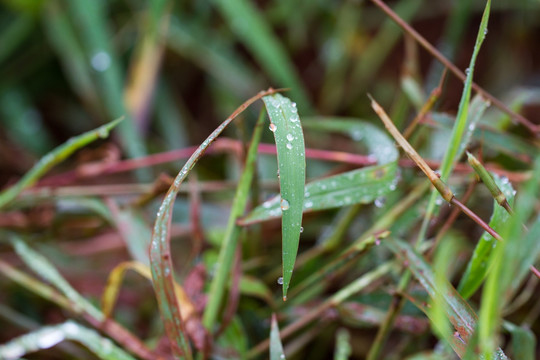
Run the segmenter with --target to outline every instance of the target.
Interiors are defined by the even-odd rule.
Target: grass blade
[[[185,336],[184,324],[181,315],[175,290],[170,245],[170,227],[174,202],[183,181],[207,148],[239,114],[255,101],[276,91],[271,89],[265,92],[261,92],[245,102],[218,127],[210,135],[197,149],[191,156],[178,174],[168,191],[159,209],[155,222],[150,250],[150,259],[154,288],[167,334],[171,342],[173,353],[176,357],[184,357],[191,359],[191,350]],[[210,323],[205,312],[206,324]]]
[[[123,76],[119,60],[113,51],[110,40],[112,36],[105,11],[108,4],[104,2],[93,1],[89,2],[67,2],[71,16],[76,19],[82,44],[89,61],[88,65],[92,66],[99,91],[102,95],[101,99],[111,117],[125,116],[126,120],[119,128],[122,143],[130,157],[138,157],[146,154],[145,146],[136,128],[131,115],[127,110],[124,101]],[[138,173],[147,178],[147,171],[143,170]]]
[[[28,267],[41,277],[53,285],[78,307],[96,319],[102,321],[104,318],[103,314],[73,288],[58,271],[49,260],[26,244],[26,242],[14,235],[10,238],[16,252]]]
[[[512,354],[515,359],[526,360],[534,360],[535,358],[536,339],[534,334],[529,327],[518,326],[508,322],[504,322],[503,327],[511,334],[512,340]]]
[[[282,236],[283,276],[282,280],[283,294],[283,299],[286,300],[298,249],[304,204],[305,172],[305,149],[303,133],[296,104],[279,94],[263,98],[271,123],[270,127],[274,135],[276,144],[281,198],[280,205],[282,213]]]
[[[389,239],[384,243],[389,244],[389,247],[402,262],[407,263],[409,268],[413,274],[428,293],[430,297],[436,299],[438,298],[445,302],[446,315],[454,327],[456,333],[452,338],[450,344],[461,359],[466,353],[467,346],[472,338],[474,333],[478,318],[467,302],[463,299],[450,283],[447,282],[446,291],[442,291],[437,287],[434,273],[430,265],[406,243],[395,239]],[[504,359],[504,354],[499,350],[494,359]],[[430,312],[426,313],[429,317]]]
[[[47,326],[14,339],[4,345],[0,345],[0,358],[7,360],[12,360],[19,359],[26,354],[34,352],[52,347],[65,340],[69,340],[78,342],[82,344],[98,357],[105,360],[135,360],[135,358],[126,352],[109,339],[101,336],[98,332],[87,328],[71,320],[69,320],[61,324],[52,326]]]
[[[463,91],[451,136],[450,141],[440,168],[440,179],[445,182],[448,178],[457,160],[462,141],[463,135],[466,129],[472,88],[472,82],[476,60],[478,54],[483,41],[487,33],[487,27],[490,10],[491,0],[488,0],[483,14],[473,52],[466,74],[467,74]],[[418,239],[419,243],[423,241],[427,230],[428,223],[436,208],[436,202],[438,195],[437,191],[433,189],[427,208],[426,213]]]
[[[343,328],[338,330],[336,337],[336,346],[334,354],[334,360],[347,360],[352,353],[350,334],[345,328]]]
[[[465,272],[458,286],[458,290],[463,298],[468,299],[480,286],[484,280],[488,272],[488,267],[493,250],[497,245],[498,241],[485,231],[479,240],[472,257],[468,264]],[[489,224],[495,231],[499,233],[505,225],[510,217],[507,211],[494,200],[493,213]],[[514,195],[514,191],[511,183],[506,179],[501,178],[496,175],[493,175],[495,182],[505,195],[511,205],[513,201]]]
[[[91,131],[82,134],[70,139],[65,143],[59,146],[46,155],[12,187],[0,193],[0,209],[6,206],[17,197],[22,190],[33,185],[36,181],[55,165],[64,160],[77,150],[98,139],[102,139],[107,138],[111,130],[123,120],[120,118]]]
[[[300,107],[306,110],[310,108],[310,102],[306,92],[295,70],[293,65],[281,43],[273,33],[267,21],[258,11],[254,4],[249,1],[243,0],[214,0],[214,2],[235,33],[251,52],[261,65],[275,81],[278,86],[291,88],[291,95],[300,105]]]
[[[276,315],[272,314],[271,328],[270,337],[270,360],[281,360],[286,359],[284,353],[283,347],[281,342],[277,320]]]

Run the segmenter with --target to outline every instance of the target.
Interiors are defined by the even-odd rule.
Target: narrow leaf
[[[276,315],[272,314],[271,326],[270,339],[270,360],[284,360],[285,358],[283,347],[281,342],[277,320]]]
[[[65,143],[59,146],[46,155],[12,187],[0,193],[0,208],[4,207],[16,198],[22,190],[33,185],[41,177],[54,166],[67,158],[77,150],[100,138],[102,139],[107,138],[111,130],[122,121],[122,117],[91,131],[79,135],[70,139]]]
[[[53,347],[63,341],[68,340],[79,342],[86,347],[100,359],[109,360],[134,360],[136,359],[109,339],[102,336],[97,332],[87,328],[74,321],[70,320],[58,325],[43,327],[40,329],[16,338],[3,345],[0,345],[0,359],[13,360],[19,359],[26,354]]]
[[[285,301],[293,271],[299,244],[304,203],[305,171],[305,149],[303,133],[296,105],[287,98],[279,94],[263,97],[271,123],[270,128],[274,134],[276,144],[281,198],[280,207],[283,213],[282,220],[283,295]]]
[[[427,292],[431,298],[437,297],[446,303],[445,309],[448,318],[454,327],[455,331],[454,335],[450,344],[459,357],[463,358],[466,352],[467,346],[472,339],[477,322],[478,317],[469,305],[459,294],[451,284],[447,282],[446,291],[442,291],[436,287],[435,276],[431,267],[408,243],[394,239],[389,239],[385,242],[389,247],[400,260],[407,265],[410,270]],[[495,354],[494,359],[504,359],[505,357],[500,349]],[[427,314],[429,317],[430,313],[428,310]]]
[[[497,246],[498,241],[485,231],[477,244],[472,257],[468,264],[465,272],[458,286],[458,290],[463,298],[467,299],[478,289],[484,280],[489,269],[488,267],[493,249]],[[489,224],[498,234],[510,217],[507,211],[494,200],[493,203],[493,213]],[[492,174],[496,184],[505,195],[510,204],[513,202],[514,194],[514,190],[507,178],[502,178],[496,175]]]

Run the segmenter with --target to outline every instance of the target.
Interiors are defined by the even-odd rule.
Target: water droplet
[[[277,280],[277,283],[280,285],[284,284],[283,283],[283,277],[279,277]]]
[[[296,102],[292,102],[291,104],[293,108],[296,108],[297,106]]]
[[[352,130],[351,136],[353,140],[358,141],[362,140],[363,136],[363,134],[361,130],[354,130],[353,132]]]
[[[285,355],[283,354],[281,354],[280,357],[280,359],[285,359]]]
[[[475,127],[475,124],[471,123],[472,124],[469,124],[468,130],[470,131],[474,131]]]
[[[466,68],[465,70],[465,74],[468,76],[470,72],[470,68]]]
[[[300,227],[300,233],[303,233],[304,229],[303,227]]]
[[[296,115],[291,116],[290,121],[293,122],[297,122],[299,119],[298,115],[294,114]]]
[[[277,126],[275,124],[271,123],[269,127],[270,131],[275,132],[277,130]]]
[[[483,36],[486,36],[488,32],[488,28],[486,27],[484,30],[483,34],[485,35]]]
[[[435,202],[437,206],[439,206],[443,204],[443,199],[440,197],[438,197]]]
[[[293,146],[292,145],[291,143],[287,143],[286,148],[287,146],[287,149],[291,150]]]
[[[293,135],[289,133],[286,137],[288,141],[292,141],[294,140],[294,136]]]
[[[385,197],[379,197],[375,199],[374,203],[376,207],[380,208],[384,206],[386,199]]]
[[[109,134],[109,131],[105,128],[101,127],[103,128],[98,129],[98,136],[103,139],[107,138]]]
[[[111,63],[111,59],[108,53],[104,51],[100,51],[98,52],[92,56],[91,60],[91,64],[93,68],[97,71],[101,72],[105,71],[110,67]]]
[[[284,199],[281,199],[281,203],[280,204],[281,210],[285,211],[289,209],[290,206],[288,201]]]

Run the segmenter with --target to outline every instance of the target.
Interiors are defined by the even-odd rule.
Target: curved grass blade
[[[52,326],[47,326],[40,329],[16,338],[3,345],[0,345],[0,359],[11,360],[19,359],[26,354],[53,347],[62,341],[69,340],[81,343],[99,358],[106,360],[136,360],[130,355],[108,338],[102,336],[97,332],[85,327],[78,323],[71,320],[69,320],[61,324]]]
[[[284,353],[283,347],[281,342],[277,320],[276,315],[272,314],[271,326],[270,339],[270,360],[282,360],[286,359]]]
[[[246,46],[261,65],[275,81],[279,86],[291,88],[291,96],[299,102],[301,108],[306,109],[310,107],[310,103],[308,97],[300,79],[297,74],[292,62],[288,57],[286,52],[279,40],[272,32],[270,26],[266,20],[258,11],[252,2],[244,0],[214,0],[214,2],[235,33]]]
[[[46,155],[13,186],[5,190],[0,193],[0,209],[7,205],[17,197],[22,190],[33,185],[42,176],[55,165],[64,160],[77,150],[98,139],[103,139],[108,137],[110,131],[124,119],[120,118],[109,123],[70,139],[65,143],[59,146]]]
[[[191,359],[191,351],[185,335],[184,325],[178,305],[178,301],[175,291],[175,282],[173,276],[173,267],[171,258],[170,239],[170,229],[173,207],[176,196],[180,190],[180,186],[190,171],[208,147],[234,119],[250,105],[257,100],[267,95],[276,93],[272,88],[256,95],[248,100],[236,110],[217,128],[211,134],[197,149],[182,168],[169,189],[158,211],[153,231],[150,252],[150,259],[154,288],[166,331],[171,343],[174,356],[178,358],[184,357]]]
[[[244,169],[239,182],[233,202],[223,241],[221,246],[218,260],[216,264],[215,275],[210,286],[209,299],[204,315],[203,323],[207,329],[212,330],[220,308],[223,296],[229,282],[233,264],[234,256],[240,235],[240,228],[236,223],[238,218],[244,213],[247,203],[249,191],[252,181],[255,169],[257,154],[257,150],[262,133],[265,116],[262,110],[255,128],[249,148]]]
[[[491,0],[488,0],[485,7],[469,66],[466,71],[467,75],[456,117],[449,144],[446,150],[440,169],[440,179],[444,182],[446,182],[456,162],[463,139],[463,135],[466,129],[472,88],[472,84],[475,62],[481,46],[487,33],[487,26],[489,17]],[[436,201],[438,197],[438,192],[434,189],[429,200],[421,230],[418,237],[418,242],[423,242],[428,224],[436,208]]]
[[[493,250],[497,245],[498,241],[485,231],[477,244],[472,257],[468,264],[465,272],[458,286],[458,290],[463,298],[468,299],[480,286],[484,280],[489,269],[490,258]],[[489,225],[490,225],[498,234],[505,225],[510,217],[507,211],[494,200],[493,212]],[[508,179],[492,174],[496,184],[504,194],[511,205],[514,197],[514,190]]]
[[[435,275],[430,265],[420,255],[416,253],[408,243],[394,239],[389,239],[384,243],[389,245],[390,250],[403,262],[406,263],[413,274],[428,293],[431,298],[438,298],[445,302],[445,308],[447,317],[454,327],[455,331],[450,343],[453,349],[460,358],[464,357],[469,343],[473,336],[478,317],[467,303],[449,282],[445,288],[444,292],[437,288],[436,284]],[[504,353],[499,349],[494,355],[493,359],[506,359]],[[429,310],[426,315],[430,316]]]
[[[283,276],[282,280],[283,298],[286,301],[289,286],[295,262],[299,244],[304,203],[305,173],[305,149],[303,133],[296,105],[287,98],[279,94],[263,97],[263,99],[271,122],[270,128],[274,134],[276,144],[281,198],[280,203],[280,209],[282,213],[282,238]]]
[[[397,165],[398,153],[393,142],[385,133],[369,123],[342,118],[324,117],[315,121],[303,120],[303,127],[313,130],[338,132],[348,135],[354,140],[363,142],[372,156],[376,158],[378,165],[358,169],[308,183],[305,188],[304,205],[304,211],[312,211],[339,207],[361,203],[369,203],[395,189],[397,184]],[[280,197],[278,196],[267,201],[253,210],[249,215],[241,220],[242,225],[263,221],[281,216],[282,212],[280,208]]]

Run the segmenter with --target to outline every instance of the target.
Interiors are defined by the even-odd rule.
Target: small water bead
[[[470,68],[466,68],[465,70],[465,74],[468,76],[470,72]]]
[[[293,135],[289,133],[286,137],[288,141],[292,141],[294,140],[294,136]]]
[[[376,198],[374,202],[375,206],[379,208],[383,207],[386,201],[386,198],[384,197],[379,197],[377,198]]]
[[[99,72],[102,72],[106,70],[110,67],[111,63],[111,59],[108,53],[103,51],[100,51],[95,54],[91,59],[91,64],[94,69]]]
[[[290,206],[288,201],[284,199],[281,199],[281,203],[280,204],[281,210],[285,211],[289,209]]]
[[[275,124],[271,123],[269,127],[270,131],[275,132],[277,130],[277,126]]]
[[[283,277],[279,277],[277,280],[277,283],[280,285],[284,284],[283,283]]]
[[[291,150],[293,147],[291,143],[287,143],[286,148],[287,146],[287,149]]]
[[[300,233],[303,233],[304,229],[303,227],[300,227]]]
[[[295,121],[296,123],[299,119],[298,115],[293,115],[292,117],[291,115],[290,121],[294,123]]]

